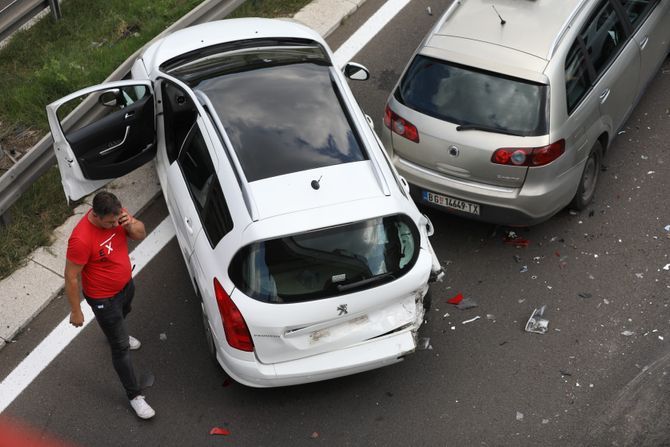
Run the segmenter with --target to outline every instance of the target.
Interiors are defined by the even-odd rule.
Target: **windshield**
[[[425,114],[460,125],[478,127],[488,130],[500,129],[506,133],[527,136],[543,135],[547,133],[547,86],[455,64],[424,56],[418,55],[413,61],[403,78],[395,94],[396,98],[405,105]]]
[[[413,222],[407,216],[396,215],[373,219],[255,243],[240,250],[232,261],[229,273],[236,286],[245,294],[260,301],[274,303],[289,303],[319,299],[370,288],[395,279],[405,274],[415,263],[420,247],[419,233]]]

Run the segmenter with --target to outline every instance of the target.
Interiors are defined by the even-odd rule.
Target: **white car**
[[[433,228],[410,199],[407,183],[396,173],[370,123],[357,104],[344,78],[368,79],[367,69],[352,62],[343,68],[333,66],[333,53],[315,31],[293,22],[265,19],[235,19],[207,23],[178,31],[149,46],[132,66],[132,79],[82,89],[46,107],[66,197],[75,201],[154,158],[162,189],[195,291],[201,299],[205,330],[211,351],[228,375],[243,384],[256,387],[291,385],[338,377],[395,363],[417,348],[417,332],[423,320],[428,282],[443,275],[428,238]],[[61,120],[81,100],[97,104],[90,123],[64,131]]]

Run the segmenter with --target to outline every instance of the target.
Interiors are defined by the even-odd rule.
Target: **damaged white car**
[[[297,23],[264,19],[235,19],[204,24],[178,31],[149,46],[133,65],[131,80],[103,84],[77,92],[46,106],[66,196],[74,201],[154,158],[159,179],[193,285],[202,303],[205,334],[212,353],[227,373],[238,382],[255,387],[283,386],[339,377],[395,363],[416,349],[429,281],[443,275],[429,241],[431,226],[409,197],[407,184],[395,171],[365,115],[360,110],[344,78],[367,79],[368,71],[358,64],[334,67],[332,51],[317,33]],[[73,129],[62,126],[63,116],[84,99],[97,105],[92,121]]]

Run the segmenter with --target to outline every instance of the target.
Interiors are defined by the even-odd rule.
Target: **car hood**
[[[155,42],[144,51],[141,57],[149,73],[156,75],[156,71],[161,64],[180,55],[203,48],[228,42],[251,39],[284,38],[297,38],[308,39],[318,42],[325,47],[325,42],[317,32],[299,23],[273,19],[249,18],[242,18],[214,21],[201,24],[179,30]]]
[[[282,215],[289,215],[300,211],[320,208],[325,210],[337,204],[355,202],[377,197],[381,198],[386,197],[375,175],[370,161],[365,160],[312,169],[263,179],[248,183],[249,189],[258,210],[260,220]]]

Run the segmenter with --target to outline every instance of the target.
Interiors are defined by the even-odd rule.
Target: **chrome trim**
[[[436,24],[430,34],[431,35],[436,34],[437,32],[445,23],[454,12],[458,6],[459,6],[466,0],[454,0],[447,10],[444,14]]]
[[[130,129],[130,125],[126,126],[125,134],[122,141],[119,143],[113,146],[99,152],[98,156],[104,156],[121,146],[125,143],[128,136]]]
[[[579,4],[575,8],[570,15],[559,32],[556,36],[551,45],[547,56],[547,60],[550,60],[553,56],[558,46],[568,31],[572,27],[572,23],[576,17],[581,11],[588,2],[588,0],[581,0]]]

